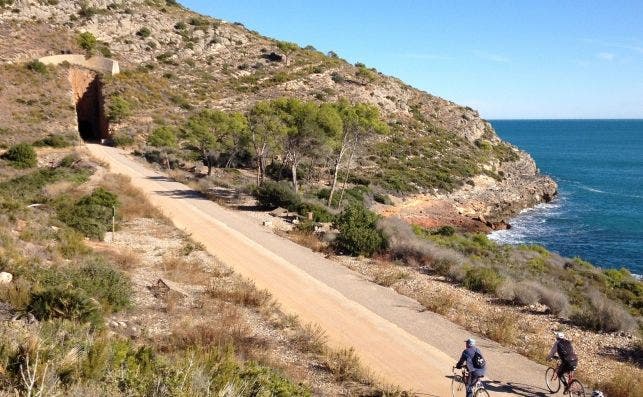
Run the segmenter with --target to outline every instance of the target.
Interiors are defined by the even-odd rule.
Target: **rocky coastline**
[[[499,169],[503,176],[501,182],[487,175],[479,175],[469,179],[463,187],[450,194],[422,194],[393,199],[393,206],[376,204],[374,210],[384,216],[397,216],[413,224],[429,228],[437,228],[443,226],[451,226],[462,231],[491,233],[492,231],[510,228],[509,220],[525,209],[533,207],[541,203],[550,202],[557,194],[557,183],[550,177],[540,173],[533,158],[526,152],[518,151],[518,160],[500,164]]]

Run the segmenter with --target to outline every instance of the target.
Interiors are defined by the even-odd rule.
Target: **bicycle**
[[[457,372],[457,368],[454,367],[452,368],[453,374],[451,386],[451,391],[452,397],[456,397],[456,394],[460,395],[464,391],[466,394],[466,384],[468,383],[469,373],[466,367],[462,368],[462,372],[461,374]],[[480,378],[473,387],[472,393],[473,397],[490,397],[489,392],[485,389],[484,384]]]
[[[561,362],[559,357],[553,357],[559,361],[555,368],[549,367],[546,370],[545,375],[545,379],[547,387],[552,394],[557,393],[560,389],[562,383],[560,379],[557,374],[560,366]],[[576,379],[574,379],[574,370],[566,373],[567,378],[568,390],[570,396],[577,397],[585,397],[584,386]]]

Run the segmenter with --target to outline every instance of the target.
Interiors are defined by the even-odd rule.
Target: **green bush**
[[[453,236],[455,233],[455,229],[451,226],[442,226],[434,232],[434,234],[444,236]]]
[[[335,219],[335,215],[329,211],[326,207],[320,204],[313,203],[307,202],[301,202],[297,207],[296,211],[305,218],[310,211],[313,215],[313,221],[318,222],[333,222]]]
[[[386,241],[382,233],[377,227],[378,215],[361,206],[356,206],[352,205],[345,209],[339,216],[336,222],[336,226],[339,230],[339,234],[335,242],[336,247],[343,252],[353,255],[360,255],[371,256],[376,252],[386,247]]]
[[[177,146],[178,142],[176,135],[174,131],[171,127],[165,126],[161,126],[163,127],[156,128],[149,136],[147,140],[147,144],[154,147],[168,147],[172,148]]]
[[[289,183],[284,181],[276,182],[270,181],[266,181],[254,190],[253,194],[261,206],[273,209],[278,207],[282,207],[292,211],[296,211],[301,203],[301,197],[291,188]]]
[[[151,33],[150,29],[146,27],[143,27],[137,31],[136,34],[138,36],[142,38],[146,38],[150,36],[151,34]]]
[[[132,111],[131,105],[124,97],[117,95],[111,97],[108,107],[108,119],[113,122],[118,122],[127,117],[131,115]]]
[[[58,241],[58,246],[57,248],[64,258],[70,259],[80,255],[88,254],[91,251],[84,242],[84,236],[80,233],[73,229],[61,228],[58,232],[56,238]]]
[[[38,60],[34,60],[26,64],[27,69],[42,74],[47,74],[48,70],[46,65]]]
[[[90,32],[84,32],[78,35],[77,42],[80,47],[87,51],[92,51],[96,48],[97,44],[97,40],[95,36]]]
[[[60,318],[84,322],[88,322],[96,326],[100,325],[102,321],[102,315],[99,304],[88,296],[82,289],[73,289],[66,286],[54,286],[34,291],[31,296],[31,301],[27,309],[30,312],[39,320],[46,320],[54,318]]]
[[[133,145],[135,141],[133,137],[129,135],[119,134],[117,134],[112,137],[112,142],[115,147],[124,147]]]
[[[37,166],[37,155],[34,149],[31,145],[25,143],[21,143],[10,147],[7,151],[2,157],[7,160],[10,161],[13,166],[17,168],[29,168]]]
[[[33,143],[34,146],[47,146],[55,148],[63,148],[71,146],[71,145],[64,136],[58,135],[53,135],[53,134],[44,138]]]
[[[89,195],[83,197],[75,203],[71,203],[65,200],[59,201],[57,208],[58,218],[66,224],[82,233],[86,236],[92,238],[102,240],[106,231],[110,229],[112,224],[113,208],[119,205],[116,195],[102,188],[98,188]]]
[[[475,267],[467,270],[462,284],[467,288],[473,291],[490,293],[494,293],[503,281],[503,277],[495,269],[484,267]]]
[[[84,290],[87,294],[100,303],[104,311],[108,313],[120,311],[130,306],[132,291],[131,283],[127,277],[122,273],[111,268],[99,257],[92,257],[81,268],[70,273],[71,283],[77,288]]]

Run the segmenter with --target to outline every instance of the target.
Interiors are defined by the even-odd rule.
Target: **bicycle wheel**
[[[560,389],[561,385],[560,379],[558,377],[554,368],[549,367],[546,371],[545,376],[546,383],[547,387],[552,394],[553,394],[557,393]]]
[[[575,397],[585,397],[585,394],[583,385],[577,380],[574,380],[570,383],[569,388],[569,395]]]
[[[462,391],[464,390],[464,385],[463,381],[462,376],[458,375],[454,375],[452,379],[451,388],[451,393],[452,397],[456,397],[462,395]]]
[[[480,389],[477,389],[474,395],[474,397],[490,397],[490,395],[487,390],[483,388],[478,388]]]

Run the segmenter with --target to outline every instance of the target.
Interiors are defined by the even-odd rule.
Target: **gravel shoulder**
[[[267,230],[256,221],[204,199],[191,188],[171,180],[128,157],[120,150],[96,145],[87,145],[90,152],[99,159],[110,165],[112,172],[130,176],[133,184],[144,192],[152,203],[162,211],[176,226],[190,234],[193,239],[203,244],[209,252],[240,274],[253,280],[259,288],[264,288],[270,291],[286,312],[297,314],[303,321],[319,324],[327,333],[331,344],[337,346],[352,346],[377,377],[424,395],[450,396],[450,369],[464,346],[463,342],[471,333],[438,315],[424,310],[417,302],[390,289],[374,284],[359,274]],[[544,395],[543,382],[544,367],[485,338],[477,337],[490,365],[488,372],[489,388],[495,395],[516,394],[525,396]]]

